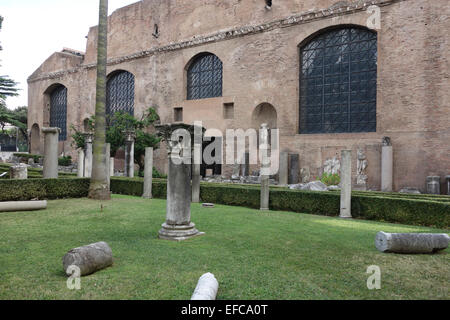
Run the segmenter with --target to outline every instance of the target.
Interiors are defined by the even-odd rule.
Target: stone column
[[[115,171],[114,166],[115,159],[116,158],[112,157],[110,159],[110,168],[109,166],[110,172],[110,177],[114,177],[114,169]]]
[[[445,177],[447,186],[447,195],[450,195],[450,175],[449,175]]]
[[[195,203],[199,203],[200,201],[200,164],[195,164],[195,162],[192,166],[192,202]]]
[[[295,184],[299,183],[299,155],[297,154],[289,154],[289,179],[288,183],[291,184]]]
[[[84,177],[90,178],[92,173],[93,155],[93,135],[89,133],[85,133],[85,151],[84,172]]]
[[[27,165],[26,165],[19,164],[19,165],[10,167],[10,179],[26,180],[28,177],[28,169]]]
[[[43,176],[44,179],[54,179],[58,178],[58,148],[59,138],[58,140],[60,129],[58,128],[42,128],[42,132],[44,135],[44,153]]]
[[[352,168],[351,163],[352,163],[351,158],[352,154],[351,150],[343,150],[341,153],[341,185],[340,218],[352,218],[351,211],[351,199],[352,183],[351,172]]]
[[[132,178],[134,177],[134,151],[135,133],[132,131],[126,131],[125,133],[126,137],[125,142],[125,176]]]
[[[260,210],[269,210],[269,198],[270,194],[269,187],[269,181],[270,159],[268,154],[269,150],[269,146],[268,141],[269,132],[267,124],[262,124],[260,130],[260,150],[261,172],[261,181],[260,204]]]
[[[382,160],[381,167],[381,191],[386,192],[393,192],[393,148],[389,137],[383,138],[382,152],[381,156]]]
[[[440,195],[440,176],[429,176],[426,181],[427,183],[427,193],[430,194]]]
[[[78,178],[83,178],[84,176],[84,165],[85,155],[84,150],[80,149],[78,152],[78,161],[77,168],[78,172],[77,174]]]
[[[448,247],[450,240],[449,234],[443,233],[445,234],[409,233],[386,233],[382,231],[376,234],[375,243],[377,249],[382,252],[388,252],[412,254],[418,254],[435,253],[439,251],[444,250]]]
[[[204,234],[195,229],[195,224],[191,222],[191,213],[190,209],[191,199],[191,159],[187,159],[187,155],[191,150],[191,146],[188,137],[184,137],[182,143],[178,140],[172,140],[172,133],[177,130],[183,130],[184,133],[191,135],[191,142],[193,137],[194,127],[184,124],[171,124],[157,126],[160,135],[165,142],[166,140],[169,159],[168,169],[167,190],[166,221],[159,232],[159,238],[169,240],[181,241]]]
[[[111,145],[110,143],[106,143],[106,155],[105,159],[106,163],[105,170],[106,168],[106,174],[108,186],[109,190],[110,190],[110,155]]]
[[[288,185],[288,180],[289,174],[288,176],[289,168],[289,154],[285,152],[281,152],[280,154],[280,158],[279,177],[279,185],[285,186]]]
[[[144,183],[143,198],[150,199],[152,198],[152,189],[153,167],[153,148],[149,147],[145,149],[145,157],[144,178]]]

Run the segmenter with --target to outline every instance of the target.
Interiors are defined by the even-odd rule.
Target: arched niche
[[[67,100],[68,90],[63,84],[59,83],[55,83],[50,86],[45,90],[44,95],[44,127],[58,127],[61,131],[59,137],[59,141],[65,141],[67,138]]]
[[[40,133],[40,129],[38,124],[36,123],[31,127],[30,140],[30,153],[33,154],[40,154],[41,152]]]
[[[255,108],[252,114],[252,120],[251,118],[252,128],[256,129],[260,129],[261,124],[266,123],[270,129],[274,129],[278,128],[277,117],[277,112],[275,108],[269,103],[262,103]]]

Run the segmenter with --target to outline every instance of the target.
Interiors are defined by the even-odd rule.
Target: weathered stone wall
[[[368,162],[368,188],[380,189],[381,165],[381,141],[384,136],[391,137],[394,150],[394,191],[406,187],[415,187],[425,192],[425,178],[429,175],[444,176],[450,174],[450,82],[448,76],[450,72],[449,56],[450,5],[447,0],[422,1],[418,0],[399,0],[353,1],[350,7],[345,2],[302,0],[275,1],[271,11],[264,9],[264,0],[201,0],[149,0],[140,2],[115,11],[110,18],[108,73],[118,70],[127,70],[135,75],[135,113],[138,117],[148,106],[156,107],[164,124],[174,121],[174,108],[183,108],[184,123],[202,120],[205,128],[249,128],[252,123],[252,113],[260,103],[269,103],[277,110],[277,124],[281,132],[281,151],[300,154],[300,168],[310,168],[312,177],[321,175],[325,159],[340,155],[342,149],[353,149],[353,176],[356,176],[356,156],[358,147],[365,151]],[[339,25],[365,25],[369,16],[365,9],[373,1],[381,6],[381,29],[378,33],[377,133],[357,133],[298,135],[299,111],[299,45],[309,37],[322,29]],[[64,63],[62,57],[53,55],[29,78],[29,127],[36,123],[42,128],[48,120],[45,93],[56,82],[68,87],[68,128],[72,123],[81,127],[84,119],[95,113],[95,94],[96,26],[89,31],[86,54],[83,59],[75,55]],[[212,52],[223,61],[223,97],[192,101],[186,101],[186,67],[194,56],[202,52]],[[155,165],[161,170],[166,171],[165,150],[155,151]],[[224,103],[234,103],[234,119],[223,119]],[[158,38],[153,37],[154,24],[158,24],[160,34]],[[66,142],[61,148],[70,153],[70,142]],[[225,173],[231,173],[231,168],[225,168]]]

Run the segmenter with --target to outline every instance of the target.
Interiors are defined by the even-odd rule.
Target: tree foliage
[[[134,153],[135,162],[139,165],[141,171],[143,170],[144,164],[145,148],[150,147],[157,149],[159,146],[160,138],[155,134],[149,133],[149,131],[160,118],[154,108],[148,108],[139,120],[128,113],[121,111],[116,113],[108,119],[108,126],[106,130],[106,142],[111,144],[111,156],[114,157],[119,149],[125,145],[125,136],[124,131],[134,131],[136,135]],[[73,141],[71,146],[78,148],[85,148],[85,136],[83,132],[79,130],[73,125],[70,126],[73,132],[72,137]],[[95,125],[95,117],[93,116],[89,119],[88,128],[92,131]]]
[[[8,97],[12,96],[16,96],[19,94],[17,93],[19,89],[17,87],[18,83],[8,77],[8,76],[4,75],[0,75],[0,106],[5,106],[6,104],[5,99]],[[0,16],[0,32],[2,27],[3,17]],[[0,51],[3,49],[0,44]]]

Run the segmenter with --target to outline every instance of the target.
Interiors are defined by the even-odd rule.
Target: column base
[[[159,238],[165,240],[179,241],[183,241],[195,237],[200,236],[205,234],[204,232],[200,232],[195,228],[195,224],[191,223],[188,225],[169,225],[166,223],[164,223],[161,230],[159,232]]]

